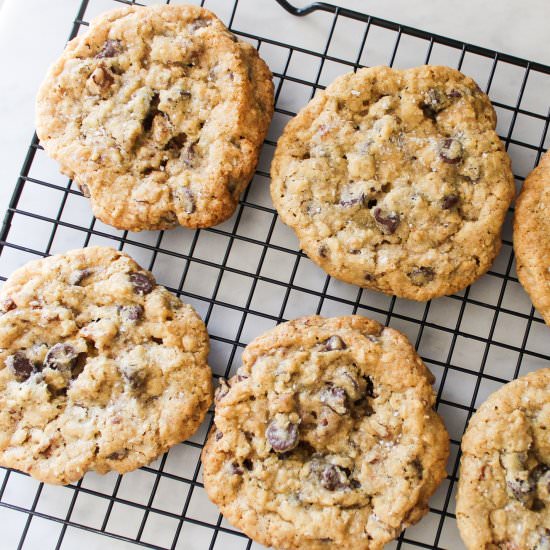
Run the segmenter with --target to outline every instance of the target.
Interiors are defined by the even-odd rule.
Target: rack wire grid
[[[90,244],[112,245],[131,254],[138,262],[152,270],[158,281],[197,309],[208,325],[212,347],[210,362],[216,377],[231,375],[238,365],[243,347],[258,334],[284,320],[316,312],[328,316],[360,313],[397,328],[409,337],[437,379],[437,406],[452,437],[448,476],[431,501],[430,513],[417,525],[406,530],[389,548],[463,549],[456,528],[454,505],[462,432],[477,406],[501,385],[529,371],[549,365],[549,332],[519,285],[515,272],[511,238],[511,210],[505,227],[503,249],[489,273],[461,293],[426,303],[403,300],[344,284],[327,276],[300,251],[293,233],[278,220],[269,198],[269,164],[277,139],[284,125],[313,95],[340,74],[365,66],[385,64],[401,68],[428,63],[450,65],[473,77],[490,96],[498,114],[498,130],[512,158],[518,188],[548,146],[550,67],[326,4],[315,4],[299,11],[283,0],[206,0],[206,6],[219,14],[236,35],[256,45],[274,73],[276,96],[276,111],[254,180],[230,220],[217,227],[193,231],[182,228],[164,232],[129,233],[116,230],[94,219],[88,204],[72,182],[61,176],[34,136],[13,195],[1,234],[0,272],[3,279],[26,261]],[[262,548],[227,523],[207,498],[201,480],[200,451],[213,416],[211,411],[198,433],[150,465],[124,476],[87,474],[81,481],[65,487],[43,485],[16,471],[0,469],[0,522],[2,529],[1,548],[147,548],[196,550]],[[129,1],[120,0],[83,0],[75,19],[70,38],[86,30],[90,17]],[[285,24],[273,26],[271,19],[275,16]]]

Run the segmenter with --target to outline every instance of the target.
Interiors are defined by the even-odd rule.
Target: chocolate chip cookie
[[[205,326],[192,307],[182,303],[125,254],[107,247],[92,247],[32,262],[15,271],[0,291],[0,465],[21,470],[42,481],[60,484],[75,482],[91,469],[101,473],[114,470],[123,473],[149,463],[172,446],[192,435],[201,422],[211,402],[211,372],[206,362],[209,345]]]
[[[402,334],[363,317],[353,316],[328,319],[312,316],[284,323],[255,339],[243,352],[243,364],[232,379],[221,383],[216,393],[215,423],[203,452],[204,482],[208,494],[229,521],[260,543],[282,549],[380,549],[408,526],[418,521],[428,511],[428,500],[444,476],[449,444],[446,429],[434,409],[433,377]]]
[[[506,385],[489,397],[472,418],[462,441],[462,457],[457,502],[457,520],[461,535],[469,550],[549,550],[550,543],[550,369],[546,368],[532,373]]]
[[[94,214],[101,220],[118,228],[133,230],[170,228],[178,224],[190,227],[208,227],[224,221],[234,213],[239,196],[251,179],[273,110],[273,87],[270,71],[252,46],[237,39],[214,14],[196,6],[157,5],[144,8],[133,6],[108,12],[92,21],[88,32],[70,42],[59,60],[51,67],[37,97],[37,133],[47,153],[59,162],[62,172],[74,179],[84,194],[90,198]]]
[[[526,179],[516,204],[514,223],[514,249],[516,256],[517,271],[520,282],[528,293],[535,306],[547,324],[550,325],[550,153],[546,153],[542,158],[538,166]]]
[[[411,299],[425,300],[455,292],[467,286],[487,271],[502,245],[500,234],[505,215],[514,194],[514,184],[509,158],[495,131],[496,116],[489,99],[471,79],[448,67],[427,66],[397,71],[380,65],[338,77],[325,91],[318,94],[287,126],[278,144],[272,166],[272,198],[283,222],[294,229],[306,254],[332,276],[350,283]]]

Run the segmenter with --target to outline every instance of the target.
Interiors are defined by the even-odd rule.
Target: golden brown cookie
[[[14,272],[0,291],[0,465],[21,470],[42,481],[63,484],[76,481],[91,469],[103,473],[114,470],[123,473],[147,464],[176,444],[192,435],[201,423],[211,402],[211,372],[206,362],[209,346],[205,325],[190,305],[185,305],[163,287],[156,284],[152,274],[142,269],[128,255],[107,247],[91,247],[31,262]]]
[[[215,423],[202,455],[204,484],[208,494],[229,521],[259,543],[283,549],[329,549],[378,550],[428,511],[428,500],[444,476],[449,449],[448,434],[434,408],[433,378],[405,337],[396,331],[359,316],[326,319],[314,316],[284,323],[255,339],[244,351],[241,366],[233,378],[221,384],[216,393]]]
[[[550,546],[550,369],[545,368],[507,384],[489,397],[472,418],[462,441],[462,458],[457,500],[457,520],[461,535],[469,550],[548,550]]]
[[[519,280],[529,295],[533,303],[547,324],[550,325],[550,153],[546,152],[536,169],[531,172],[524,182],[522,190],[516,203],[514,222],[514,250],[516,257],[516,266]]]
[[[178,224],[190,227],[208,227],[224,221],[234,213],[239,196],[251,179],[273,110],[273,87],[270,71],[251,45],[238,41],[214,14],[196,6],[157,5],[144,8],[133,6],[107,12],[91,22],[89,31],[71,41],[60,58],[50,69],[37,97],[37,133],[47,153],[59,163],[62,171],[77,182],[84,194],[90,197],[94,214],[101,220],[118,228],[133,230],[170,228]]]
[[[319,93],[287,126],[278,144],[272,166],[272,198],[283,222],[294,229],[306,254],[331,275],[346,282],[411,299],[424,300],[456,292],[470,284],[487,271],[501,247],[501,227],[514,193],[514,183],[509,158],[495,131],[496,114],[488,98],[471,79],[448,67],[426,66],[403,70],[379,66],[340,76],[323,92]]]

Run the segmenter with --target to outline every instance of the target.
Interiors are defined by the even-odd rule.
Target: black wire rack
[[[182,228],[164,232],[129,233],[116,230],[94,219],[87,202],[72,182],[61,176],[33,137],[1,230],[0,280],[26,261],[90,244],[107,244],[123,249],[156,274],[157,280],[198,310],[208,324],[212,347],[210,362],[216,377],[231,375],[238,364],[243,347],[256,335],[284,320],[314,312],[328,316],[359,313],[393,326],[408,335],[437,379],[437,404],[452,437],[448,476],[432,500],[429,514],[416,526],[406,530],[389,548],[460,549],[453,504],[460,456],[460,439],[469,418],[487,395],[517,376],[550,364],[548,330],[534,310],[516,278],[511,239],[511,210],[505,227],[503,249],[488,275],[461,293],[424,304],[393,298],[347,285],[324,275],[299,249],[292,233],[279,222],[269,199],[269,163],[281,130],[296,111],[337,75],[365,66],[385,64],[401,68],[426,63],[451,65],[473,77],[490,96],[499,116],[498,130],[512,158],[518,188],[548,146],[550,67],[323,3],[299,9],[282,0],[210,0],[200,2],[219,14],[239,37],[256,45],[273,70],[276,89],[276,110],[256,175],[231,219],[218,227],[193,231]],[[0,524],[4,525],[0,548],[89,548],[220,549],[261,548],[224,520],[207,498],[201,480],[200,452],[212,417],[211,413],[197,434],[150,465],[124,476],[87,474],[80,482],[64,487],[47,486],[13,470],[0,469]],[[82,0],[69,37],[85,31],[91,17],[117,5],[135,3],[123,0]],[[252,16],[255,33],[245,32],[240,22]],[[276,26],[267,14],[278,17]],[[314,37],[304,42],[306,31]]]

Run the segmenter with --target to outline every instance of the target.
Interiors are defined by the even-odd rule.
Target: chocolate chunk
[[[527,480],[518,478],[514,478],[508,479],[507,475],[507,481],[508,493],[514,498],[519,501],[523,503],[527,503],[532,495],[534,491],[534,485]]]
[[[8,297],[2,301],[1,305],[1,309],[2,313],[6,313],[15,309],[16,309],[17,306],[15,302],[11,297]]]
[[[167,143],[164,148],[167,149],[180,150],[184,145],[187,140],[187,135],[183,132],[180,133],[172,137]]]
[[[194,213],[196,208],[195,197],[192,191],[187,187],[179,187],[174,192],[174,197],[177,202],[181,205],[185,213],[190,214]]]
[[[318,248],[318,253],[320,257],[325,258],[327,257],[327,247],[323,245]]]
[[[222,438],[223,438],[223,433],[220,431],[216,431],[215,436],[215,440],[218,441]]]
[[[121,49],[120,50],[121,42],[118,40],[114,40],[108,39],[104,44],[101,51],[95,56],[96,59],[109,58],[115,57],[120,53]]]
[[[196,158],[196,152],[195,148],[196,142],[190,144],[185,148],[184,148],[181,155],[182,157],[183,162],[189,167],[193,167],[195,158]]]
[[[436,88],[430,88],[424,95],[424,100],[420,107],[422,109],[424,116],[435,121],[438,113],[448,106],[448,98],[442,91]]]
[[[120,460],[128,456],[128,450],[126,449],[121,449],[123,450],[113,452],[113,453],[108,454],[106,458],[110,460]]]
[[[459,201],[459,197],[457,195],[453,194],[448,194],[450,195],[445,195],[442,200],[441,205],[442,208],[447,210],[452,208],[457,205]]]
[[[372,416],[374,413],[374,411],[366,397],[365,397],[358,400],[354,401],[352,409],[351,414],[354,419],[360,419],[366,417]]]
[[[92,274],[92,269],[86,268],[82,270],[75,270],[71,272],[68,278],[68,283],[71,285],[78,285],[87,277]]]
[[[253,462],[249,459],[248,458],[243,461],[243,463],[244,467],[249,471],[251,471],[253,468]]]
[[[83,196],[87,198],[90,198],[91,194],[89,188],[86,184],[78,182],[77,183],[77,184]]]
[[[79,354],[70,344],[59,343],[51,347],[47,353],[44,362],[44,368],[49,368],[64,371],[71,371],[75,365]]]
[[[151,280],[149,276],[144,273],[140,272],[133,272],[129,274],[129,279],[133,287],[135,292],[140,295],[146,295],[152,292],[155,286],[155,282]]]
[[[347,413],[348,409],[347,402],[347,395],[344,389],[338,386],[330,386],[321,391],[320,398],[322,403],[326,405],[331,409],[338,414],[342,415]]]
[[[345,350],[347,347],[345,343],[339,335],[333,335],[323,342],[324,347],[326,351]]]
[[[280,415],[271,421],[266,430],[266,437],[272,448],[276,453],[290,451],[298,445],[299,441],[298,426],[287,419],[284,416]]]
[[[361,487],[361,483],[358,480],[354,479],[350,479],[350,487],[354,488],[352,489],[357,489]]]
[[[22,351],[19,351],[14,354],[7,357],[5,363],[8,369],[14,374],[18,381],[22,382],[28,379],[35,371],[35,367]]]
[[[462,145],[458,140],[451,138],[446,138],[442,143],[440,149],[439,156],[445,163],[450,164],[455,164],[459,163],[462,159],[463,153]]]
[[[383,231],[385,233],[389,234],[393,234],[396,230],[400,222],[400,218],[398,214],[393,212],[383,216],[381,209],[377,207],[374,209],[373,214],[376,221]]]
[[[349,207],[361,204],[361,205],[364,204],[365,199],[365,195],[364,194],[360,194],[355,196],[351,196],[351,195],[341,199],[339,204],[344,207]]]
[[[350,484],[345,473],[340,467],[330,464],[329,464],[323,468],[320,474],[320,482],[323,487],[329,491],[333,491],[338,489],[342,489],[346,488]]]
[[[230,470],[233,475],[242,475],[244,472],[243,468],[236,462],[232,462],[230,466]]]
[[[211,21],[201,18],[197,18],[197,19],[187,25],[188,32],[193,33],[197,30],[211,25]]]
[[[531,510],[537,512],[537,511],[541,511],[546,508],[545,502],[537,498],[535,498],[530,508]],[[550,546],[549,549],[550,550]]]
[[[125,306],[119,307],[119,311],[120,315],[123,320],[131,322],[135,322],[139,320],[143,317],[144,309],[141,305],[137,304],[135,305]]]
[[[160,97],[158,93],[154,93],[150,101],[149,107],[147,113],[146,113],[142,123],[144,131],[148,132],[152,129],[154,118],[161,112],[157,109],[160,101]]]
[[[374,384],[372,379],[370,376],[366,376],[368,377],[365,377],[366,384],[366,388],[365,395],[372,398],[375,397],[374,390]]]
[[[220,378],[219,380],[219,384],[215,391],[215,401],[219,401],[229,393],[230,387],[226,380],[224,378]]]
[[[415,268],[410,272],[408,274],[412,284],[416,286],[423,286],[434,280],[435,276],[435,272],[433,268],[429,267],[422,266]]]

